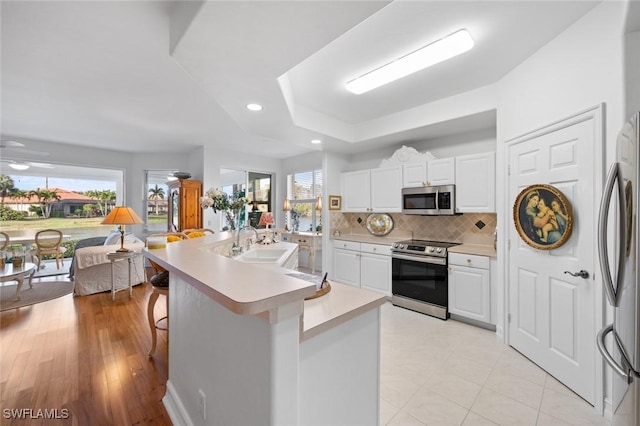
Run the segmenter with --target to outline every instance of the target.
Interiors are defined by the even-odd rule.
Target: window
[[[167,185],[169,177],[174,171],[172,170],[145,170],[145,186],[143,206],[147,206],[143,211],[147,231],[152,232],[166,232],[168,224],[168,209],[169,189]]]
[[[316,210],[317,197],[321,196],[323,185],[322,169],[313,171],[303,172],[288,176],[289,197],[291,205],[291,211],[289,212],[291,228],[293,232],[313,232],[321,230],[321,211]]]

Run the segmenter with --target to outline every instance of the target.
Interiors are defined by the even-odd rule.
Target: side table
[[[29,279],[29,284],[30,288],[33,288],[32,279],[36,269],[35,263],[25,262],[22,266],[17,268],[11,263],[7,263],[4,268],[0,269],[0,282],[12,281],[14,280],[18,282],[16,293],[16,300],[20,300],[20,292],[24,281],[24,277],[28,275]]]
[[[143,253],[134,251],[124,252],[116,252],[107,252],[107,257],[111,263],[111,292],[112,300],[115,300],[115,296],[116,292],[127,288],[116,288],[115,269],[115,265],[117,261],[122,260],[128,260],[128,281],[129,297],[132,298],[132,265],[133,259]]]

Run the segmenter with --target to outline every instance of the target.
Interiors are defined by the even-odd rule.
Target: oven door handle
[[[392,259],[394,258],[404,260],[413,261],[421,263],[426,263],[446,266],[446,259],[444,258],[423,257],[417,256],[407,256],[399,254],[392,254]]]

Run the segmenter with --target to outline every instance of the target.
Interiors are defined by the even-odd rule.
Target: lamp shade
[[[290,211],[291,209],[291,207],[290,200],[287,198],[284,199],[283,207],[283,211]]]
[[[101,224],[124,225],[140,224],[144,223],[135,212],[132,208],[124,206],[117,206],[109,213],[101,223]]]
[[[263,212],[260,218],[260,220],[258,226],[264,226],[268,227],[269,225],[273,225],[275,222],[272,213],[268,212]]]
[[[101,223],[102,224],[120,225],[121,243],[120,248],[116,252],[125,253],[131,251],[124,247],[124,229],[125,225],[140,224],[144,223],[137,215],[134,210],[129,207],[123,206],[116,206]]]

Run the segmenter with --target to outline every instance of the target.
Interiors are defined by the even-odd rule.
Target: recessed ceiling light
[[[311,140],[311,143],[314,144],[321,144],[322,142],[322,140],[318,139],[315,139]]]
[[[460,30],[393,61],[362,76],[352,80],[346,83],[346,89],[355,94],[361,94],[406,76],[470,50],[474,46],[474,42],[469,33],[465,30]]]
[[[246,105],[246,108],[251,111],[260,111],[263,109],[262,105],[254,103],[251,103]]]

